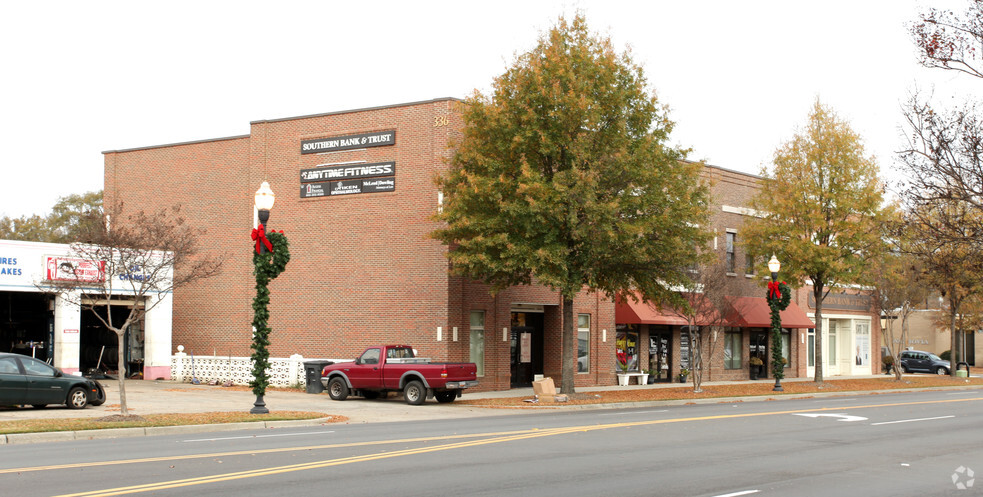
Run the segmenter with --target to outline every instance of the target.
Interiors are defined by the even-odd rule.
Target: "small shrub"
[[[950,349],[945,351],[938,355],[942,360],[951,361],[951,353]]]

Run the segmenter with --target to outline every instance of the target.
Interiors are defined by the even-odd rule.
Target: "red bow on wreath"
[[[769,293],[769,298],[774,298],[776,299],[781,298],[780,283],[774,281],[770,281],[767,286]]]
[[[273,247],[270,241],[266,238],[265,227],[261,224],[257,227],[252,230],[251,238],[256,241],[255,249],[256,253],[261,253],[261,243],[265,246],[268,251],[272,253],[273,251]]]

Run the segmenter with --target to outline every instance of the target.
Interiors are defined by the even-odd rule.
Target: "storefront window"
[[[484,325],[485,311],[472,311],[470,314],[470,361],[476,364],[477,368],[477,376],[484,376],[484,362],[485,336]]]
[[[740,369],[742,366],[742,333],[739,331],[725,331],[724,356],[724,363],[725,369]]]
[[[590,368],[590,314],[578,314],[578,348],[577,352],[578,356],[577,371],[583,373],[589,372]]]
[[[856,351],[855,364],[858,366],[870,366],[870,349],[871,347],[870,326],[869,322],[862,322],[856,324]]]
[[[782,331],[782,356],[785,360],[786,367],[791,366],[790,353],[790,342],[791,330],[785,327]]]
[[[810,328],[807,335],[807,361],[808,367],[815,367],[815,328]]]
[[[638,371],[638,339],[639,335],[638,331],[634,329],[633,325],[628,325],[618,330],[616,336],[616,359],[618,372],[626,371]]]

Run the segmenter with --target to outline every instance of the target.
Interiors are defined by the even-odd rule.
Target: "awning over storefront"
[[[747,327],[770,327],[770,309],[764,297],[730,297],[728,300],[732,309],[725,320],[702,317],[697,318],[697,325],[713,325]],[[675,314],[669,309],[659,309],[654,303],[645,303],[640,300],[636,302],[620,294],[616,299],[616,324],[649,324],[679,326],[685,326],[689,324],[684,318]],[[816,328],[814,324],[800,307],[793,302],[780,314],[783,328]]]
[[[685,326],[690,324],[685,318],[676,314],[669,308],[660,309],[654,303],[634,302],[620,294],[616,300],[616,324],[651,324]],[[704,303],[702,294],[693,294],[685,293],[683,297],[690,298],[695,307],[706,309],[710,307]],[[698,315],[695,324],[700,326],[714,324],[720,320],[706,315]],[[698,303],[694,303],[693,299],[698,299]]]
[[[668,309],[663,311],[659,309],[655,304],[639,301],[635,302],[628,298],[619,295],[616,301],[616,324],[646,324],[669,325],[684,326],[688,324],[686,320],[671,313]]]
[[[771,326],[770,309],[766,299],[762,297],[732,297],[730,301],[735,313],[731,321],[742,327],[763,327],[767,328]],[[790,302],[789,306],[780,313],[783,328],[815,328],[815,324],[811,321],[802,309],[793,302]]]

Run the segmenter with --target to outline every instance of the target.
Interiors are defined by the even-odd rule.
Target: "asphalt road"
[[[490,417],[306,427],[6,446],[0,447],[0,487],[3,495],[31,496],[96,495],[376,496],[492,495],[585,496],[891,495],[896,496],[979,495],[983,489],[983,479],[975,486],[974,470],[983,471],[983,389],[736,403],[674,406],[656,408],[579,410]]]

